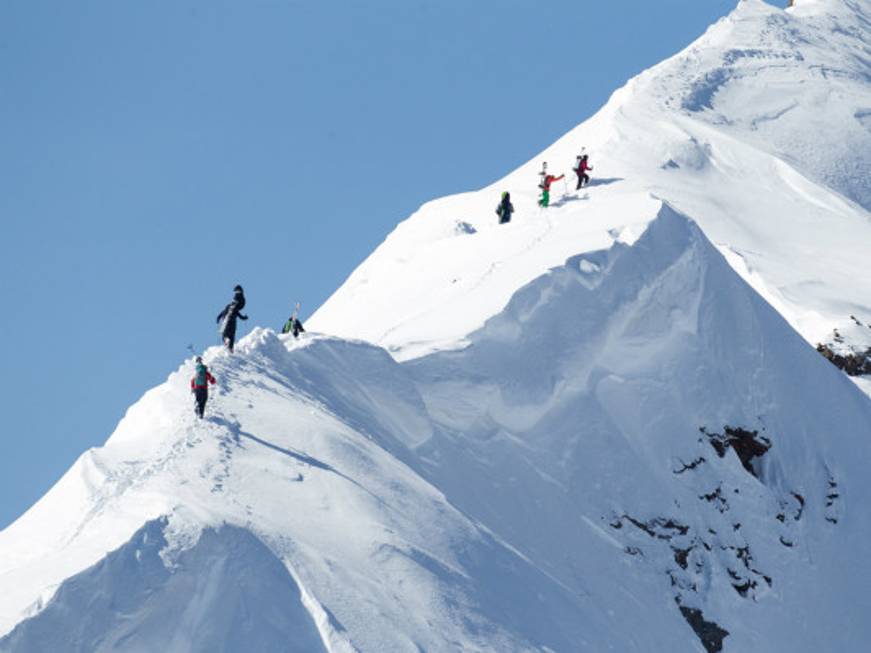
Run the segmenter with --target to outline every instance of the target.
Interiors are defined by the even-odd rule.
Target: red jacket
[[[207,385],[196,385],[196,374],[191,380],[191,390],[207,388]],[[216,379],[212,376],[210,372],[206,371],[206,377],[207,381],[213,385],[216,384]]]
[[[542,183],[541,187],[545,190],[549,190],[552,183],[559,180],[564,178],[564,174],[557,177],[552,175],[546,175]]]
[[[582,173],[593,169],[589,165],[588,160],[581,160],[578,166],[575,170],[579,175]]]

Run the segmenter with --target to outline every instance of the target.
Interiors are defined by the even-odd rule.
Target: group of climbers
[[[241,313],[246,304],[243,288],[236,284],[232,301],[226,305],[218,315],[216,320],[223,343],[229,352],[233,354],[236,336],[237,319],[247,320],[248,316]],[[205,407],[208,397],[208,384],[215,385],[217,381],[203,361],[201,356],[197,355],[195,359],[195,372],[190,382],[191,391],[195,399],[195,414],[202,419],[204,415]],[[306,330],[297,316],[301,305],[297,304],[292,314],[285,324],[282,330],[283,334],[292,333],[295,339]]]
[[[243,288],[239,285],[235,285],[233,298],[216,317],[223,343],[231,354],[234,350],[237,325],[237,320],[247,320],[248,316],[242,313],[246,303]],[[204,363],[201,356],[197,356],[194,376],[191,380],[191,391],[195,397],[195,412],[198,417],[203,417],[208,395],[208,384],[214,385],[216,381]],[[544,208],[549,207],[551,186],[554,182],[564,179],[564,175],[556,176],[548,173],[546,161],[541,171],[539,187],[541,192],[538,204]],[[587,154],[580,154],[573,169],[577,177],[576,191],[589,184],[590,178],[587,172],[593,170],[589,163]],[[500,224],[510,223],[514,208],[510,198],[510,192],[502,192],[501,200],[496,210]],[[293,312],[284,325],[281,334],[291,334],[296,338],[306,330],[298,318],[299,304],[297,304]]]
[[[539,189],[542,191],[537,204],[543,208],[548,208],[550,201],[550,192],[552,184],[565,178],[564,174],[557,176],[548,173],[546,161],[540,173]],[[587,172],[594,170],[589,164],[589,156],[585,153],[578,155],[573,170],[577,177],[576,191],[589,184],[590,178]],[[496,212],[499,218],[499,224],[509,223],[514,210],[510,200],[510,195],[507,191],[502,193],[501,201],[497,207]]]

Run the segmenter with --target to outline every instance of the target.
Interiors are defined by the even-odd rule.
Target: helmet
[[[502,193],[502,198],[503,200],[509,197],[509,193],[506,191]]]
[[[243,290],[241,286],[237,284],[234,288],[233,290],[236,291],[241,291]]]
[[[196,359],[196,363],[197,363],[201,364],[203,361],[201,356],[197,356]]]

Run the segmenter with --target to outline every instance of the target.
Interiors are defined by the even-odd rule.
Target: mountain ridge
[[[860,651],[868,640],[867,549],[871,415],[870,399],[809,345],[854,313],[869,321],[864,243],[871,223],[863,206],[799,170],[777,143],[766,150],[729,114],[775,80],[792,89],[823,88],[815,62],[851,51],[840,40],[865,43],[846,28],[868,14],[860,5],[819,0],[783,13],[757,0],[745,0],[696,44],[627,84],[598,115],[487,190],[436,200],[402,223],[308,323],[301,340],[258,327],[240,341],[233,356],[214,346],[203,354],[219,382],[201,423],[192,414],[188,386],[192,359],[134,404],[104,446],[86,452],[52,490],[0,535],[0,651],[204,650],[236,652],[257,636],[267,650],[350,651],[600,651],[605,650]],[[591,148],[598,177],[586,191],[557,198],[547,211],[534,209],[536,170],[545,156],[555,171],[584,144]],[[766,35],[759,50],[775,50],[788,38],[804,57],[728,56],[736,42]],[[747,105],[746,125],[760,108],[766,130],[786,139],[801,108],[777,116],[762,101]],[[722,73],[716,92],[702,93],[684,64],[704,60]],[[518,212],[510,225],[495,225],[496,194],[510,184]],[[837,113],[869,96],[855,77],[825,109]],[[688,109],[677,94],[643,90],[673,83],[696,98]],[[814,38],[827,29],[838,45],[823,54]],[[868,144],[853,140],[859,171]],[[253,582],[233,585],[242,572]]]
[[[514,290],[575,253],[605,248],[617,240],[633,241],[657,212],[661,199],[694,218],[736,270],[813,345],[830,340],[834,329],[849,333],[852,316],[871,324],[864,246],[871,238],[871,218],[866,210],[814,175],[835,165],[852,169],[847,185],[871,194],[871,132],[854,117],[868,105],[869,56],[859,60],[854,51],[871,51],[866,34],[852,28],[871,20],[866,9],[852,3],[826,2],[780,10],[757,0],[742,0],[734,12],[716,23],[696,43],[626,83],[599,112],[505,178],[481,190],[434,200],[403,222],[308,321],[317,330],[378,343],[402,360],[465,343],[464,337],[502,309]],[[584,146],[596,170],[590,189],[558,198],[546,212],[536,208],[538,173],[543,160],[556,172],[565,172]],[[711,108],[684,109],[682,98],[698,94],[698,83],[710,77],[721,78],[717,92],[710,95]],[[769,115],[764,102],[796,104],[794,111],[749,129],[734,115]],[[502,190],[510,190],[517,210],[511,225],[496,225],[493,211]],[[824,75],[834,60],[849,71],[833,82]],[[871,331],[856,333],[855,347],[871,347]],[[827,122],[826,129],[802,129],[803,123]],[[776,57],[784,49],[795,56]]]
[[[25,614],[33,615],[0,641],[0,650],[37,650],[70,584],[84,584],[115,540],[129,560],[138,546],[126,544],[148,520],[167,518],[161,557],[168,565],[196,550],[205,534],[226,524],[250,533],[292,572],[293,582],[332,617],[325,622],[307,612],[327,650],[449,650],[458,641],[465,650],[600,650],[618,641],[622,651],[688,645],[690,615],[728,631],[725,641],[745,651],[755,636],[740,623],[767,623],[784,642],[787,620],[778,607],[824,614],[819,604],[771,594],[796,582],[796,567],[807,573],[806,553],[814,548],[814,577],[831,572],[831,528],[839,528],[839,545],[848,548],[871,532],[863,514],[824,504],[829,481],[861,503],[867,488],[856,481],[868,451],[842,452],[860,443],[871,417],[871,402],[791,330],[731,269],[695,226],[666,206],[636,243],[573,258],[518,292],[506,310],[471,337],[469,347],[399,363],[372,345],[315,335],[302,343],[260,328],[241,341],[233,358],[214,347],[205,354],[223,387],[205,423],[197,425],[184,398],[188,363],[133,408],[104,448],[84,455],[72,480],[89,499],[90,508],[69,510],[70,479],[61,482],[40,504],[0,535],[4,585],[28,579],[30,599],[7,593],[0,604],[8,628]],[[93,650],[129,625],[149,623],[139,610],[101,620],[70,607],[60,613],[99,634],[69,650]],[[722,425],[769,439],[772,452],[745,469]],[[177,640],[178,630],[153,634],[177,642],[168,650],[195,650],[224,626],[205,621],[195,633]],[[35,535],[57,545],[54,553],[32,552],[9,576],[10,542],[24,545]],[[744,343],[746,368],[726,374],[728,394],[718,390],[718,368],[699,354],[735,365],[734,343]],[[798,361],[817,381],[792,399],[787,377]],[[832,412],[839,414],[840,429],[822,460],[815,438],[828,426]],[[51,569],[62,584],[54,599],[36,588]],[[51,513],[71,512],[81,523],[57,524]],[[138,585],[135,564],[115,583]],[[757,385],[772,396],[743,405]],[[804,636],[794,650],[809,650],[821,640]],[[715,348],[691,343],[712,337],[725,340]],[[674,394],[693,398],[693,418]],[[581,362],[598,350],[600,356],[588,372]],[[686,383],[674,384],[685,368],[696,372]],[[722,323],[733,312],[756,320]],[[227,613],[206,599],[207,612]],[[760,355],[777,362],[757,368]],[[838,612],[846,620],[862,606]],[[730,302],[753,305],[731,312]],[[620,480],[632,468],[633,484]],[[647,614],[631,609],[640,600]]]

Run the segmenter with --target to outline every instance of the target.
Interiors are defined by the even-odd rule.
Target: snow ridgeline
[[[871,325],[871,280],[867,249],[871,238],[871,56],[871,4],[844,0],[806,0],[787,12],[757,0],[742,0],[728,17],[722,19],[683,52],[639,75],[615,93],[603,109],[527,163],[486,189],[431,201],[398,226],[307,323],[317,331],[375,342],[402,360],[464,345],[466,336],[502,310],[516,290],[573,255],[635,240],[658,211],[661,199],[692,217],[735,269],[813,345],[833,342],[835,328],[846,338],[844,346],[861,352],[871,346],[871,328],[853,329],[854,318]],[[560,198],[562,184],[554,186],[551,208],[543,212],[536,206],[538,173],[544,160],[555,174],[566,172],[584,146],[596,167],[591,188]],[[503,190],[509,190],[516,210],[510,225],[497,225],[494,209]]]
[[[0,535],[2,651],[452,651],[604,651],[696,650],[703,640],[708,650],[767,651],[859,650],[870,635],[865,587],[871,564],[863,554],[871,533],[867,510],[871,402],[795,333],[777,313],[737,276],[695,225],[665,206],[637,242],[570,258],[516,292],[505,309],[468,337],[468,347],[398,363],[385,350],[363,343],[313,335],[300,343],[259,328],[240,343],[235,357],[212,348],[206,356],[222,387],[204,424],[192,416],[186,386],[190,362],[134,405],[105,446],[86,453],[45,498]]]

